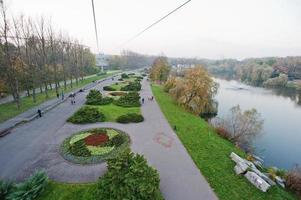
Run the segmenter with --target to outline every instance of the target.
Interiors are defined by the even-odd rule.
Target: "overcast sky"
[[[157,55],[163,53],[168,56],[179,57],[220,58],[237,58],[275,56],[290,56],[301,55],[301,0],[193,0],[183,8],[160,23],[133,41],[124,46],[122,44],[146,27],[185,1],[185,0],[94,0],[95,4],[97,23],[99,34],[101,51],[108,54],[119,54],[122,49],[129,49],[141,53]],[[85,44],[92,47],[93,52],[97,52],[91,4],[91,0],[4,0],[9,2],[9,9],[16,14],[22,13],[36,18],[40,16],[51,17],[54,25],[59,29],[67,31],[70,35],[79,39]]]

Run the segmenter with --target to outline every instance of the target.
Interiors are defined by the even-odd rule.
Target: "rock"
[[[233,152],[230,154],[231,159],[236,163],[239,163],[244,162],[244,159],[239,156]]]
[[[282,187],[285,188],[285,180],[278,176],[276,176],[275,179],[276,183]]]
[[[249,167],[248,165],[243,162],[239,162],[239,164],[238,162],[234,168],[234,172],[235,171],[237,175],[240,174],[242,174],[246,172]]]
[[[254,172],[248,171],[245,175],[246,178],[256,187],[262,191],[265,192],[270,188],[270,186],[267,182]]]
[[[263,163],[265,161],[263,159],[258,156],[257,156],[253,154],[252,156],[255,160],[261,162],[259,163]]]
[[[261,162],[257,160],[253,161],[253,163],[254,163],[256,167],[258,167],[262,169],[263,167],[263,166],[262,162]]]

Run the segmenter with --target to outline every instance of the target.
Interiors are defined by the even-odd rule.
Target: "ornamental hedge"
[[[142,86],[141,87],[141,83],[137,81],[133,82],[131,82],[127,85],[121,88],[121,91],[140,91]]]
[[[105,91],[116,91],[116,89],[110,86],[104,86],[103,89]]]
[[[88,106],[84,106],[74,113],[67,121],[73,123],[78,124],[93,123],[97,122],[101,122],[105,121],[105,117],[103,113],[100,112],[97,108]]]
[[[86,104],[89,105],[105,105],[109,104],[113,102],[113,99],[108,97],[103,97],[101,93],[99,92],[101,91],[95,90],[90,90],[90,91],[86,98]]]
[[[132,123],[130,122],[137,123],[142,122],[144,121],[144,117],[140,114],[132,113],[127,113],[129,114],[119,116],[116,120],[117,122],[122,123]]]
[[[141,106],[140,101],[140,97],[138,92],[130,92],[124,96],[122,96],[118,99],[114,101],[114,104],[119,106],[126,107],[137,107]]]

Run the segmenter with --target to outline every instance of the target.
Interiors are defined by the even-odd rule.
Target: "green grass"
[[[97,188],[97,184],[96,183],[86,184],[74,184],[58,183],[50,180],[49,184],[46,189],[38,199],[39,200],[96,200],[97,198],[95,192]]]
[[[229,158],[230,152],[235,152],[241,156],[245,156],[245,154],[228,141],[219,137],[207,123],[199,117],[189,113],[175,103],[168,94],[163,91],[162,87],[153,84],[152,88],[154,95],[162,111],[172,127],[177,126],[177,131],[176,132],[179,138],[180,139],[197,166],[205,177],[217,195],[222,200],[261,200],[265,199],[272,200],[297,199],[294,195],[277,186],[272,186],[267,193],[263,193],[252,185],[242,176],[237,176],[233,170],[235,163]]]
[[[95,106],[91,106],[93,107],[97,107],[101,113],[102,112],[105,116],[105,121],[114,122],[115,122],[118,116],[124,115],[128,113],[132,113],[141,114],[140,107],[123,107],[112,104],[107,104],[109,105]]]
[[[40,94],[40,93],[36,95],[36,102],[34,103],[32,99],[32,97],[22,97],[21,100],[21,105],[20,109],[17,109],[16,103],[12,102],[7,103],[3,104],[0,104],[0,123],[5,121],[22,113],[30,109],[43,103],[48,100],[55,98],[56,98],[56,93],[54,88],[53,90],[49,90],[48,93],[49,97],[47,98],[46,98],[44,93]],[[93,76],[78,82],[77,86],[74,82],[73,87],[72,89],[69,83],[69,85],[67,85],[67,89],[64,92],[66,93],[72,91],[72,90],[80,88],[92,82],[112,75],[111,72],[110,74],[99,76]],[[62,89],[58,90],[62,92]]]
[[[116,91],[120,91],[122,87],[126,86],[127,84],[128,86],[128,83],[120,82],[117,83],[119,84],[115,84],[115,83],[110,85],[110,87],[114,88]]]

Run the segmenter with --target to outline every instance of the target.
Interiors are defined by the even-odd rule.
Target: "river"
[[[279,168],[290,169],[297,164],[301,164],[301,95],[291,90],[272,90],[261,88],[253,87],[233,80],[229,81],[220,79],[215,79],[220,85],[216,99],[218,102],[218,117],[226,116],[230,108],[239,104],[243,110],[254,108],[260,113],[264,121],[263,133],[256,137],[253,144],[255,148],[255,153],[263,158],[265,166],[275,166]]]

